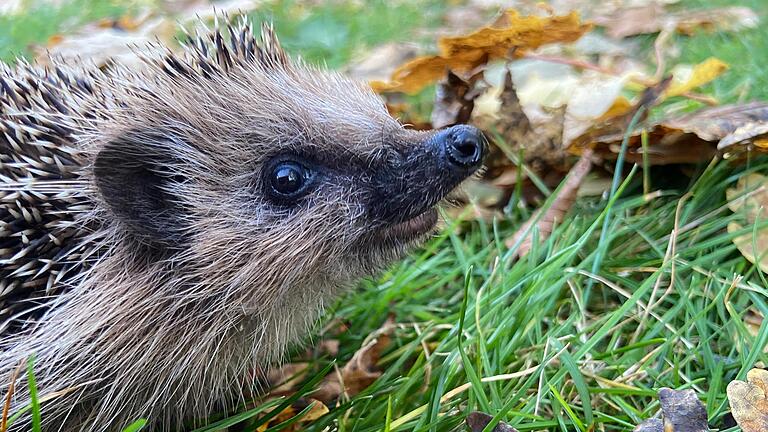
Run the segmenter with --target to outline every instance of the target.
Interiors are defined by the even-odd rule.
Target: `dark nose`
[[[485,151],[486,144],[486,140],[481,131],[474,127],[466,125],[458,125],[450,128],[444,131],[442,143],[447,158],[450,163],[457,168],[470,170],[478,168],[481,165]]]

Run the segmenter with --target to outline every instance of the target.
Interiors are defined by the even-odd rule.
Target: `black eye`
[[[306,187],[312,177],[312,173],[310,169],[296,162],[290,161],[286,161],[278,164],[273,167],[269,178],[271,189],[279,198],[298,198],[306,191]]]

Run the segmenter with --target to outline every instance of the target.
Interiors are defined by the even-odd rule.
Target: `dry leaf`
[[[318,419],[329,412],[328,407],[320,401],[315,399],[298,399],[293,405],[286,408],[268,422],[255,429],[255,432],[263,432],[272,427],[284,422],[292,419],[309,406],[309,411],[303,414],[301,418],[296,421],[286,428],[282,429],[283,431],[294,432],[301,431],[306,429],[306,425]]]
[[[521,226],[517,231],[505,244],[509,247],[513,247],[527,231],[528,233],[525,239],[521,242],[517,252],[518,257],[523,257],[528,254],[532,246],[534,230],[528,231],[533,221],[537,220],[538,238],[539,243],[543,243],[551,234],[556,224],[563,221],[565,215],[575,202],[579,188],[591,169],[593,154],[591,150],[587,150],[582,155],[578,162],[574,165],[566,178],[565,183],[559,193],[545,213],[539,218],[539,211],[535,212],[528,221]]]
[[[741,177],[734,187],[727,189],[726,194],[729,208],[735,213],[742,214],[748,226],[760,221],[764,221],[768,216],[768,178],[760,174],[752,173]],[[761,229],[753,233],[747,233],[736,237],[732,240],[744,257],[749,261],[758,265],[763,272],[768,272],[768,229]],[[728,224],[727,229],[729,233],[741,231],[745,228],[741,223],[733,221]]]
[[[577,13],[562,16],[542,17],[530,16],[522,16],[514,10],[509,10],[503,15],[504,19],[495,26],[486,27],[465,36],[441,38],[438,43],[439,55],[417,58],[401,66],[393,72],[389,83],[373,82],[372,86],[377,92],[398,91],[408,93],[415,93],[445,76],[448,70],[462,74],[469,73],[478,66],[491,60],[521,55],[526,51],[550,43],[575,41],[591,28],[591,24],[581,24]]]
[[[309,367],[308,363],[303,362],[299,363],[289,363],[277,368],[270,369],[266,377],[267,382],[270,388],[270,395],[276,396],[289,393],[297,388],[305,378]]]
[[[747,382],[739,381],[734,381],[729,384],[727,388],[728,399],[730,403],[733,416],[743,432],[763,432],[768,431],[768,371],[760,369],[753,369],[747,373]]]
[[[493,416],[480,412],[471,412],[466,419],[466,423],[470,431],[471,432],[481,432],[490,422],[493,418]],[[492,430],[492,432],[517,432],[516,429],[503,422],[499,422]]]
[[[718,142],[744,125],[768,119],[768,103],[754,102],[746,104],[727,105],[703,109],[693,113],[684,115],[645,126],[649,136],[649,163],[655,165],[679,163],[696,163],[709,160],[716,154]],[[625,133],[626,123],[612,124],[619,120],[626,120],[626,115],[605,120],[572,141],[569,148],[576,153],[587,147],[594,148],[598,156],[608,159],[615,158]],[[634,163],[643,163],[640,132],[639,128],[630,136],[627,160]]]
[[[626,110],[609,110],[612,114],[611,116],[605,115],[583,133],[568,144],[571,151],[580,155],[586,148],[593,148],[599,157],[615,157],[616,145],[620,144],[632,119],[639,110],[644,109],[642,116],[646,118],[649,108],[658,104],[671,81],[671,77],[663,80],[655,86],[647,88],[634,104],[630,105]],[[632,137],[637,138],[636,142],[630,141],[630,148],[635,148],[639,142],[639,132]],[[627,155],[628,159],[632,162],[630,150]]]
[[[598,17],[594,19],[596,24],[606,28],[606,33],[610,36],[617,39],[635,35],[655,33],[665,30],[675,30],[681,33],[690,35],[698,29],[729,31],[734,31],[744,28],[755,28],[759,23],[759,17],[753,10],[747,7],[726,7],[684,11],[673,13],[667,11],[664,5],[653,1],[642,6],[631,8],[620,9],[607,16]]]
[[[350,76],[361,81],[371,81],[386,80],[393,72],[397,66],[413,58],[417,55],[417,45],[410,43],[387,43],[371,50],[367,54],[364,58],[358,60],[346,68],[346,73]]]
[[[393,321],[387,320],[383,327],[376,332],[376,336],[358,350],[344,367],[337,371],[330,373],[324,380],[317,391],[311,395],[316,398],[326,403],[333,401],[342,395],[353,396],[364,390],[383,374],[376,368],[381,354],[389,345],[390,341],[389,333]]]
[[[701,63],[687,70],[682,69],[678,67],[673,72],[673,80],[666,92],[664,96],[667,97],[680,96],[712,81],[723,73],[728,69],[728,65],[715,57],[711,57]]]
[[[690,35],[700,28],[710,31],[736,31],[748,28],[754,28],[759,25],[760,19],[758,15],[751,9],[747,7],[733,6],[734,7],[713,8],[683,12],[676,14],[675,18],[677,22],[676,27],[679,32]]]
[[[690,389],[679,391],[666,388],[662,388],[659,392],[659,399],[661,407],[662,416],[662,420],[656,419],[650,419],[643,422],[634,429],[634,432],[708,432],[707,414],[704,406],[697,397],[694,391]]]
[[[36,61],[44,65],[50,64],[50,56],[71,60],[76,63],[85,60],[92,62],[99,67],[103,67],[113,62],[132,68],[142,67],[142,63],[137,54],[141,52],[152,53],[150,44],[159,41],[168,46],[174,46],[180,24],[197,23],[201,20],[212,21],[216,15],[227,14],[232,17],[256,7],[259,2],[255,0],[232,0],[220,2],[204,1],[192,1],[184,5],[185,9],[169,14],[162,14],[160,9],[146,10],[136,16],[125,16],[114,19],[101,20],[88,25],[71,35],[55,35],[49,39],[45,47],[39,47],[36,51]]]
[[[717,146],[719,150],[738,144],[751,144],[764,151],[768,149],[768,120],[751,122],[739,127],[731,133],[721,139]]]
[[[595,18],[595,23],[600,26],[604,27],[608,36],[618,39],[640,34],[655,33],[673,24],[669,21],[669,16],[663,5],[654,1],[639,7],[621,9],[609,16],[599,17]]]
[[[440,82],[437,87],[435,104],[432,111],[431,118],[432,127],[436,129],[468,122],[474,108],[474,102],[479,93],[473,89],[476,81],[483,75],[478,73],[467,81],[449,71],[447,78]]]

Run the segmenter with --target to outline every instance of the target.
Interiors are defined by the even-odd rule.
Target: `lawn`
[[[342,366],[374,331],[390,318],[399,324],[379,364],[383,375],[363,392],[332,406],[329,413],[304,427],[312,431],[458,431],[471,411],[484,411],[522,431],[630,431],[643,420],[657,415],[659,388],[693,389],[706,406],[710,427],[735,432],[726,395],[727,383],[745,377],[750,368],[768,366],[768,320],[746,321],[746,314],[768,316],[767,276],[742,256],[732,242],[734,235],[754,232],[752,226],[732,235],[725,230],[729,222],[744,220],[726,207],[725,191],[747,173],[768,173],[768,157],[752,156],[744,163],[716,160],[689,168],[693,177],[661,178],[671,171],[651,170],[651,194],[644,194],[643,166],[627,167],[615,195],[580,199],[551,237],[519,261],[505,242],[535,210],[510,204],[504,216],[492,223],[448,218],[448,228],[420,250],[337,302],[311,339],[322,340],[324,323],[343,322],[349,330],[334,336],[341,344],[336,359],[315,350],[309,360],[315,372],[334,362]],[[274,21],[287,49],[338,69],[371,47],[392,40],[421,40],[418,30],[432,27],[448,6],[440,2],[403,3],[400,8],[387,8],[387,2],[314,2],[312,8],[290,0],[282,0],[253,14]],[[675,62],[696,63],[715,55],[731,65],[729,73],[702,91],[725,102],[768,100],[768,35],[763,26],[736,34],[699,32],[692,36],[675,36],[680,55]],[[29,55],[28,46],[92,20],[129,11],[125,3],[73,0],[72,5],[56,8],[34,7],[32,12],[11,23],[0,17],[0,57],[8,61],[14,53]],[[685,0],[686,8],[737,3],[732,1]],[[746,0],[739,2],[761,12],[762,0]],[[642,44],[651,58],[650,38]]]

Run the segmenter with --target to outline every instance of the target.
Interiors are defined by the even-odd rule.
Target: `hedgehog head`
[[[215,31],[209,40],[191,39],[185,56],[168,55],[151,61],[151,70],[132,80],[113,79],[110,88],[115,105],[102,110],[91,137],[93,151],[92,174],[100,202],[115,224],[120,240],[171,264],[181,280],[208,296],[224,296],[240,311],[262,312],[268,303],[287,311],[296,302],[321,303],[325,295],[392,262],[429,235],[437,223],[436,204],[480,166],[486,142],[477,128],[459,125],[439,131],[423,132],[407,129],[389,115],[383,102],[365,85],[332,72],[289,60],[268,28],[257,42],[245,25],[245,29],[230,29],[228,38]]]

